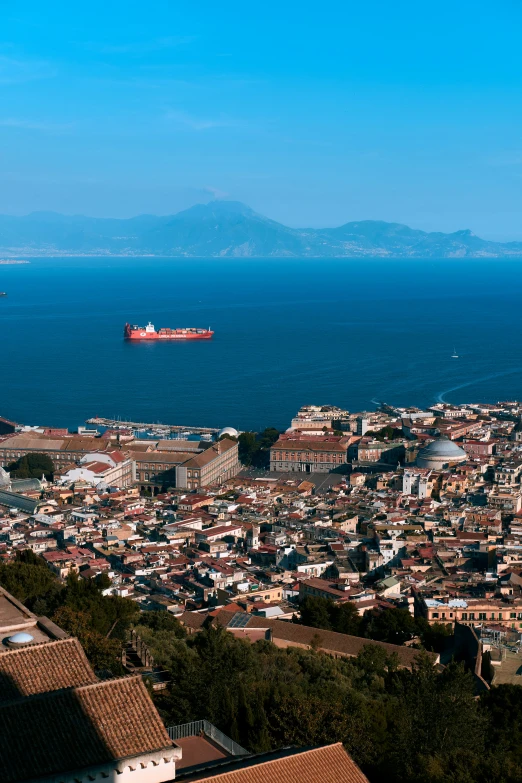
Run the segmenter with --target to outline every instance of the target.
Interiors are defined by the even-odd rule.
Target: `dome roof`
[[[25,632],[19,632],[8,638],[8,643],[14,645],[21,645],[30,643],[34,641],[34,637],[29,634]]]
[[[220,438],[224,435],[229,435],[232,437],[237,438],[239,434],[237,430],[234,428],[230,427],[226,427],[222,429],[221,429],[218,434],[218,438]]]
[[[419,456],[423,458],[446,458],[450,460],[460,459],[467,456],[466,452],[457,444],[446,438],[441,438],[430,443],[419,451]]]
[[[458,445],[445,437],[441,437],[427,445],[418,452],[416,463],[417,467],[438,470],[444,469],[451,465],[466,461],[468,457],[467,453]]]

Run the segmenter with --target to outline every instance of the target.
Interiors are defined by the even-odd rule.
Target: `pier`
[[[221,428],[181,425],[175,425],[159,423],[152,423],[128,421],[101,417],[97,416],[86,420],[87,424],[105,427],[149,431],[163,431],[166,433],[173,433],[188,432],[196,434],[217,434]]]

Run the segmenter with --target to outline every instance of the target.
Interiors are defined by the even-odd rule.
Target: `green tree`
[[[320,597],[308,596],[300,603],[300,622],[304,625],[327,630],[332,630],[332,616],[334,613],[334,606],[333,601]]]
[[[239,458],[243,465],[251,466],[254,454],[257,452],[258,448],[256,437],[256,433],[252,432],[242,432],[239,436],[238,440],[239,444],[239,451],[238,449]]]
[[[59,626],[73,636],[78,638],[93,668],[111,671],[114,675],[123,673],[123,668],[121,664],[121,642],[117,639],[108,638],[92,627],[92,618],[88,612],[78,611],[68,606],[63,606],[56,611],[53,619]]]
[[[431,625],[425,618],[416,618],[416,622],[417,632],[420,637],[422,645],[425,650],[440,653],[444,650],[448,640],[452,635],[452,631],[451,626],[440,623],[435,623]]]
[[[244,432],[240,434],[238,439],[239,445],[239,458],[244,465],[265,468],[269,467],[269,452],[270,448],[278,438],[280,434],[277,429],[269,427],[264,430],[260,433],[248,432]]]
[[[503,684],[492,688],[481,696],[480,705],[482,713],[489,721],[489,729],[487,733],[487,744],[490,749],[494,749],[504,755],[509,754],[515,763],[522,768],[522,688],[518,685]]]
[[[391,766],[394,770],[393,780],[420,780],[442,779],[456,765],[462,765],[464,770],[470,759],[483,755],[487,723],[474,696],[474,684],[472,675],[459,664],[450,664],[440,675],[427,657],[420,655],[412,672],[395,672],[392,692],[399,698],[390,729],[393,740],[389,749]]]
[[[365,612],[361,625],[361,635],[371,639],[401,645],[415,637],[417,630],[415,619],[407,609],[386,609],[384,610],[374,610]]]
[[[48,568],[42,559],[36,557],[33,553],[29,554],[19,553],[13,562],[0,564],[0,585],[31,609],[36,601],[45,602],[46,610],[40,613],[47,613],[48,608],[55,606],[59,602],[63,587],[55,576]]]
[[[54,463],[48,455],[40,453],[32,453],[20,457],[17,461],[12,463],[8,466],[8,470],[13,478],[23,479],[32,478],[41,478],[43,474],[47,480],[52,480],[54,471]]]
[[[149,628],[154,632],[164,631],[172,633],[177,638],[185,638],[186,632],[184,628],[176,617],[169,613],[164,611],[150,611],[142,614],[140,618],[140,624]]]
[[[333,617],[333,629],[338,632],[358,636],[360,635],[361,625],[361,618],[355,603],[348,601],[338,605],[334,605],[330,612]]]

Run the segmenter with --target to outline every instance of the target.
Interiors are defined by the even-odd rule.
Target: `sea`
[[[302,404],[333,404],[353,411],[373,410],[382,402],[404,406],[427,406],[436,402],[486,402],[522,398],[522,261],[494,259],[450,260],[331,259],[327,260],[271,259],[70,258],[32,258],[29,265],[0,265],[0,290],[8,294],[0,299],[0,415],[25,424],[76,428],[95,415],[133,421],[258,430],[267,426],[285,428]],[[122,339],[125,321],[144,325],[150,320],[157,327],[210,327],[216,332],[213,340],[197,342],[128,343]]]

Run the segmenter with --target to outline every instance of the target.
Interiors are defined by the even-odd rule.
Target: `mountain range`
[[[451,258],[522,256],[522,242],[499,243],[481,239],[468,230],[447,233],[416,230],[402,224],[371,220],[352,222],[331,229],[291,228],[258,214],[242,203],[222,200],[197,205],[172,216],[143,215],[127,219],[94,218],[78,215],[68,216],[50,212],[35,212],[25,216],[0,215],[0,255],[8,257],[19,256],[145,256],[218,258],[225,257],[296,257],[301,258],[330,257]]]

